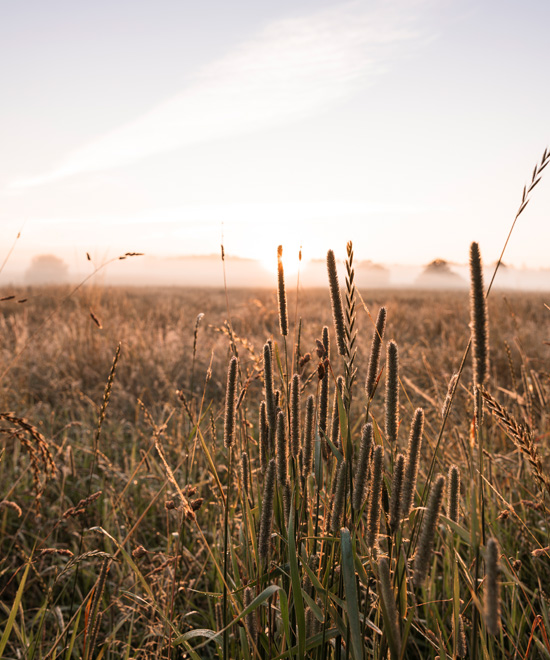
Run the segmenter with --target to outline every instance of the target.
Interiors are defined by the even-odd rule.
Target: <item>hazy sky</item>
[[[549,141],[550,2],[539,0],[361,0],[346,2],[303,0],[260,2],[229,0],[96,0],[87,3],[70,0],[21,0],[0,5],[0,145],[0,261],[22,227],[22,234],[10,262],[26,264],[33,253],[55,253],[74,266],[90,251],[98,261],[128,250],[169,255],[218,252],[223,230],[226,253],[275,261],[275,246],[281,242],[289,253],[303,245],[304,257],[322,257],[330,246],[343,256],[347,239],[353,239],[357,258],[392,263],[423,264],[436,257],[465,262],[470,241],[478,240],[486,262],[497,258],[520,200],[522,188]],[[539,186],[512,239],[505,261],[519,265],[550,267],[550,172]]]

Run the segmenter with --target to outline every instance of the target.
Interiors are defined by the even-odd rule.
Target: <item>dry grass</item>
[[[473,412],[472,370],[469,361],[461,378],[440,449],[434,454],[450,378],[457,371],[470,335],[468,293],[362,291],[356,300],[352,280],[346,290],[345,357],[337,356],[328,290],[311,290],[286,292],[289,332],[285,342],[279,334],[277,291],[229,291],[229,319],[224,291],[82,288],[41,328],[66,291],[55,288],[0,292],[15,299],[0,302],[1,369],[0,431],[4,450],[0,460],[0,631],[5,628],[21,590],[3,657],[204,658],[232,657],[300,657],[341,659],[365,646],[365,658],[402,657],[454,657],[466,637],[471,657],[505,657],[550,657],[546,639],[549,594],[547,496],[529,470],[546,486],[550,455],[547,404],[550,391],[547,296],[493,293],[488,301],[491,330],[490,378],[485,384],[492,413],[483,421],[483,480],[479,483]],[[308,395],[318,396],[317,342],[326,324],[331,328],[330,380],[343,375],[344,391],[336,403],[341,442],[324,460],[315,455],[313,475],[301,475],[297,452],[290,453],[286,485],[274,485],[272,527],[264,520],[261,546],[257,543],[265,479],[260,468],[258,411],[263,395],[263,346],[269,337],[274,341],[274,377],[285,419],[293,372],[300,375],[302,427]],[[383,432],[385,370],[368,410],[376,444],[384,446],[379,538],[370,544],[364,530],[373,517],[371,501],[355,512],[340,491],[350,492],[367,402],[364,388],[374,324],[381,305],[388,309],[384,343],[395,340],[399,347],[399,420],[396,446],[388,446]],[[435,524],[425,586],[414,587],[410,572],[431,476],[432,459],[438,474],[457,464],[464,487],[459,499],[459,524],[444,517]],[[394,533],[388,523],[393,460],[403,450],[416,407],[424,408],[425,425],[414,508]],[[484,543],[493,536],[499,541],[502,627],[484,624],[482,591],[473,586],[475,564],[482,582]],[[225,388],[233,343],[239,360],[232,470],[223,441]],[[227,624],[245,613],[246,625],[234,625],[212,642],[192,631],[222,629],[216,614],[226,591]],[[328,525],[335,491],[337,516],[350,532]],[[248,491],[239,465],[243,451],[247,454]],[[115,373],[111,368],[119,341],[122,346]],[[302,320],[291,316],[297,307]]]

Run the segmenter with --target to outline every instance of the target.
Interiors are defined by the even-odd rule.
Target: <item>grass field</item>
[[[69,298],[64,289],[24,289],[0,304],[1,370],[0,549],[0,657],[5,658],[540,658],[550,657],[548,492],[550,364],[550,295],[492,292],[489,301],[490,362],[482,421],[476,427],[472,359],[468,356],[445,417],[441,416],[451,378],[459,369],[470,338],[470,304],[467,292],[357,291],[349,280],[342,288],[344,355],[338,355],[329,290],[287,291],[288,335],[281,336],[277,291],[217,290],[83,288]],[[371,400],[365,392],[375,322],[382,305],[388,310]],[[400,366],[386,364],[390,339],[397,345]],[[323,349],[323,327],[329,329],[329,360]],[[234,355],[237,360],[227,388],[229,364]],[[341,395],[335,395],[337,378],[342,376]],[[266,408],[263,423],[259,411],[262,400]]]

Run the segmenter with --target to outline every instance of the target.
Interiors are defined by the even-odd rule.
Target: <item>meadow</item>
[[[3,290],[0,306],[1,365],[0,554],[0,658],[43,658],[541,658],[550,657],[548,480],[550,370],[547,295],[492,291],[488,303],[490,349],[487,375],[479,373],[480,346],[463,360],[475,322],[469,292],[357,291],[353,281],[353,249],[348,245],[347,276],[323,290],[284,291],[283,271],[271,290],[159,289],[113,289],[90,285],[75,292],[59,288]]]

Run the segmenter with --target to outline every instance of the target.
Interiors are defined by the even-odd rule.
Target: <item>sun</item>
[[[303,266],[303,255],[302,246],[298,244],[287,245],[283,244],[282,260],[285,276],[295,276]],[[278,270],[277,247],[276,244],[272,250],[266,251],[256,255],[255,257],[266,271],[276,275]]]

